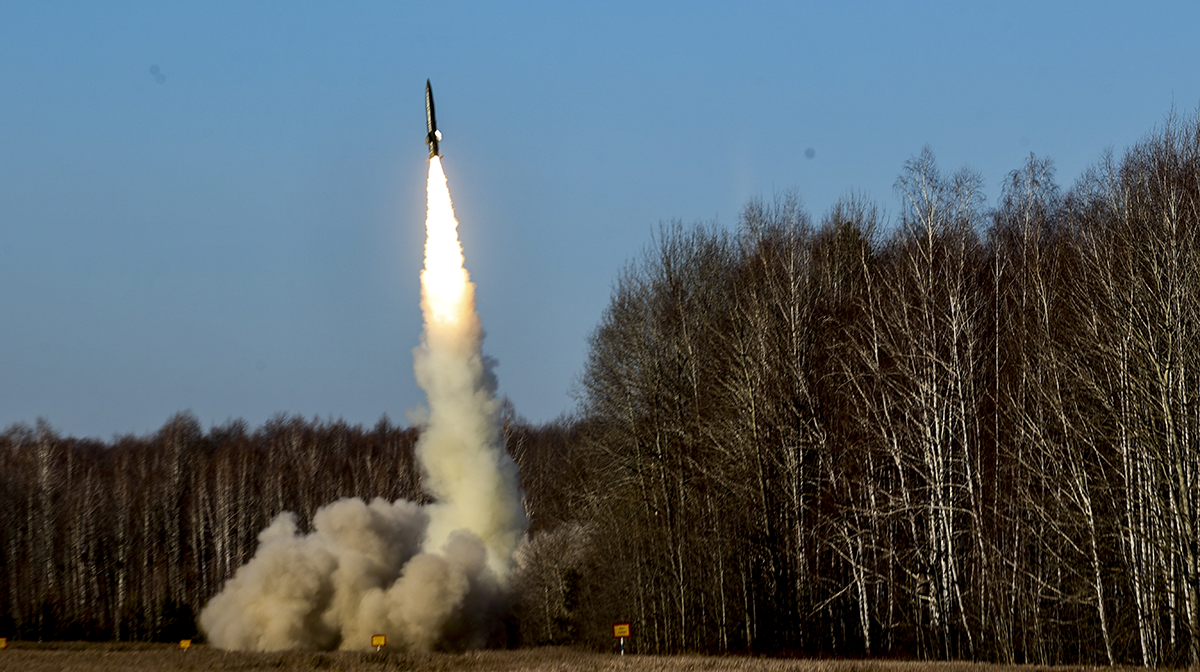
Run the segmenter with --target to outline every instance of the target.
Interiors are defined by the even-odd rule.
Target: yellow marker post
[[[631,637],[631,625],[628,621],[623,623],[613,623],[613,637],[620,640],[621,654],[623,656],[625,652],[625,639]]]
[[[376,648],[377,652],[381,650],[382,647],[386,646],[386,635],[380,634],[376,635],[373,635],[371,639],[371,645]]]
[[[192,639],[182,639],[179,643],[179,648],[185,651],[190,649],[192,644]]]
[[[6,637],[0,637],[0,650],[6,649],[8,646],[8,641]]]

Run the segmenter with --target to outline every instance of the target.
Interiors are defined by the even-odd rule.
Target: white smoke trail
[[[201,611],[199,624],[211,643],[221,649],[369,649],[372,634],[388,634],[388,642],[414,650],[483,646],[498,602],[507,587],[514,550],[527,524],[518,489],[516,467],[504,449],[493,379],[481,354],[482,330],[474,308],[474,288],[465,269],[446,180],[438,156],[430,159],[425,267],[421,275],[425,327],[421,343],[414,351],[414,371],[428,401],[428,419],[415,450],[424,474],[423,484],[437,502],[424,507],[404,501],[343,499],[317,510],[311,534],[299,534],[294,514],[283,512],[260,535],[258,552]]]
[[[430,507],[430,525],[424,549],[438,549],[455,530],[468,529],[480,537],[488,550],[488,565],[499,578],[507,577],[513,553],[526,522],[517,486],[516,467],[505,451],[500,429],[500,406],[494,394],[494,379],[486,369],[481,351],[482,331],[474,306],[474,288],[465,269],[450,198],[439,156],[430,159],[425,270],[421,273],[425,330],[421,345],[413,351],[417,382],[427,394],[430,416],[417,446],[417,455],[426,472],[425,487],[440,501]]]

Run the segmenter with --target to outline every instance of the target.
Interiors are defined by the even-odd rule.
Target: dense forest
[[[1200,118],[1172,118],[1121,156],[1107,155],[1066,190],[1057,185],[1051,161],[1032,156],[1003,183],[996,204],[986,203],[981,177],[967,170],[943,175],[928,149],[905,164],[895,185],[900,207],[891,215],[861,196],[846,197],[814,224],[794,194],[748,204],[735,227],[665,225],[645,253],[622,272],[593,335],[573,417],[536,427],[509,414],[504,433],[520,472],[532,528],[518,558],[512,612],[521,644],[568,643],[608,647],[612,622],[631,620],[638,651],[752,652],[1052,663],[1200,664]],[[101,442],[63,438],[46,425],[11,427],[0,439],[0,634],[26,638],[172,638],[193,628],[192,616],[254,550],[256,535],[278,511],[293,510],[305,525],[317,507],[343,496],[421,499],[420,476],[412,451],[418,432],[381,423],[372,429],[282,416],[253,431],[238,422],[205,431],[193,417],[180,414],[154,435]]]

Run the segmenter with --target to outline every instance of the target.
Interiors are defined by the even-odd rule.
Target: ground
[[[381,652],[343,652],[323,653],[301,652],[261,653],[227,652],[200,645],[184,652],[174,645],[108,643],[103,644],[10,642],[9,649],[0,650],[0,671],[27,672],[81,672],[122,671],[153,672],[256,671],[319,670],[367,672],[389,670],[416,670],[436,672],[480,671],[513,672],[580,672],[603,671],[698,672],[715,671],[746,672],[1029,672],[1052,669],[1058,672],[1080,672],[1094,668],[1074,667],[1044,668],[958,663],[933,663],[882,661],[809,660],[741,657],[616,655],[556,647],[454,654],[409,654],[386,649]]]

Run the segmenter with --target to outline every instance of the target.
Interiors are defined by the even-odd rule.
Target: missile
[[[425,95],[427,116],[427,131],[426,142],[429,148],[429,158],[440,157],[439,145],[442,135],[437,128],[432,90],[430,82],[427,78]]]

